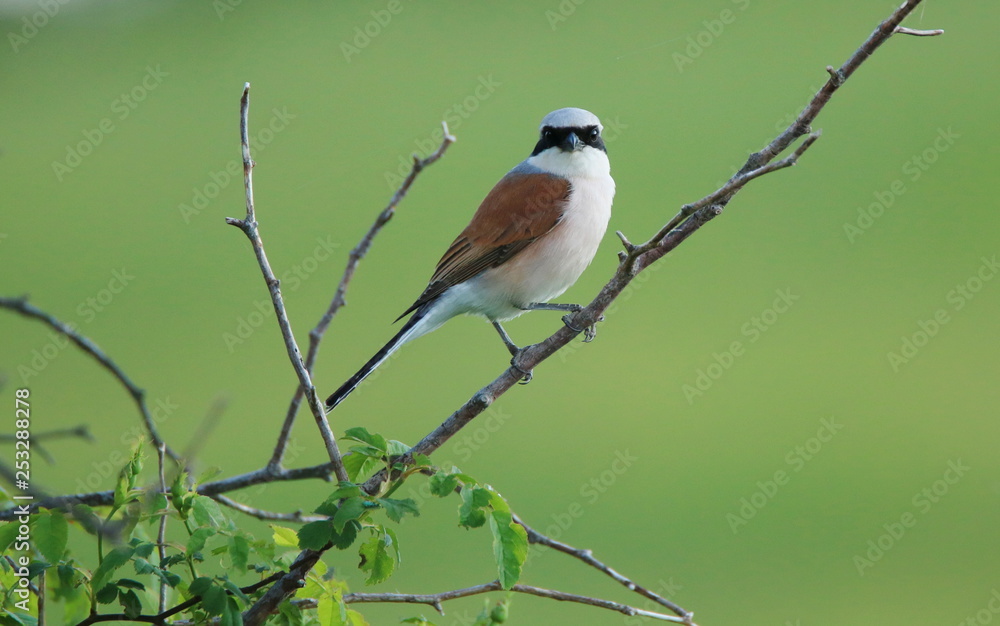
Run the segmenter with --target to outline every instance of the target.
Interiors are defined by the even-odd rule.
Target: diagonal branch
[[[733,196],[751,180],[795,163],[799,157],[815,140],[815,136],[810,137],[787,159],[768,168],[769,164],[799,138],[811,133],[811,124],[829,101],[835,91],[886,41],[894,34],[902,21],[920,4],[921,0],[907,0],[883,21],[837,71],[831,69],[829,79],[792,123],[761,150],[750,155],[743,167],[724,185],[701,201],[706,203],[669,226],[664,236],[652,239],[653,247],[626,245],[627,250],[616,272],[588,306],[574,314],[570,320],[575,328],[585,328],[597,323],[608,307],[623,291],[638,273],[674,249],[700,228],[720,214]],[[414,446],[397,463],[410,464],[415,453],[430,455],[520,380],[524,374],[569,343],[578,333],[564,325],[547,339],[524,349],[508,369],[476,393],[441,424]],[[311,567],[320,558],[322,551],[304,550],[287,574],[261,597],[244,615],[245,624],[252,626],[259,623],[286,597],[296,590]],[[382,470],[365,482],[364,490],[374,494],[390,476]]]
[[[221,504],[261,520],[274,521],[283,521],[299,523],[306,523],[316,521],[327,520],[329,516],[313,515],[304,515],[301,510],[290,513],[279,513],[256,508],[237,501],[220,494],[210,496]]]
[[[280,282],[274,274],[266,255],[260,235],[254,207],[252,183],[252,171],[254,164],[250,152],[248,130],[249,92],[250,85],[246,82],[241,100],[240,130],[244,168],[244,181],[246,196],[246,215],[245,219],[226,218],[226,222],[241,229],[250,241],[269,290],[287,352],[313,414],[325,444],[334,472],[340,481],[348,481],[348,476],[342,461],[340,452],[311,378],[304,364],[289,321],[280,289]]]
[[[0,308],[6,308],[19,313],[23,316],[40,320],[75,343],[78,347],[98,361],[103,367],[113,374],[126,389],[137,405],[145,427],[153,444],[158,447],[165,444],[157,429],[145,400],[145,391],[137,386],[111,358],[89,339],[76,331],[73,325],[64,322],[30,304],[26,296],[18,298],[0,297]],[[166,447],[166,454],[177,463],[181,458],[171,448]]]
[[[310,343],[305,363],[306,370],[311,373],[317,356],[320,343],[329,325],[342,306],[346,304],[345,295],[347,288],[355,273],[357,267],[369,250],[375,238],[393,216],[396,209],[421,171],[441,158],[446,150],[456,139],[450,133],[446,122],[442,122],[443,136],[442,143],[433,153],[422,159],[414,154],[410,172],[367,232],[349,254],[348,262],[329,307],[313,330],[309,333]],[[276,445],[268,467],[280,468],[290,435],[303,395],[303,387],[299,386],[292,399]]]

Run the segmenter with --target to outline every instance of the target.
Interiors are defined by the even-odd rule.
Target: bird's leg
[[[542,303],[529,303],[519,308],[526,311],[539,310],[569,311],[569,313],[561,318],[565,325],[571,330],[577,333],[584,333],[584,343],[590,343],[596,336],[596,325],[589,326],[584,329],[578,329],[571,323],[572,315],[582,310],[584,307],[578,304]],[[597,321],[603,321],[603,316]]]
[[[511,339],[500,323],[496,321],[491,321],[492,325],[497,331],[501,339],[512,356],[510,362],[511,366],[523,375],[520,384],[526,384],[531,381],[533,375],[531,371],[526,371],[520,368],[515,362],[522,351]]]

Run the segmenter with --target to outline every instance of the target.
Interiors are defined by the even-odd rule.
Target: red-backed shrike
[[[578,108],[562,108],[547,115],[541,122],[539,139],[531,155],[507,173],[488,194],[469,223],[441,259],[425,291],[399,318],[414,312],[398,333],[326,401],[327,410],[332,410],[376,368],[405,343],[434,330],[458,314],[476,314],[489,319],[514,357],[519,350],[499,324],[531,310],[578,311],[580,305],[547,303],[573,285],[593,259],[609,221],[615,186],[601,133],[603,128],[597,116]]]

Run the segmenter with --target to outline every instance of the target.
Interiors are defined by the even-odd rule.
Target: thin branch
[[[40,320],[56,331],[62,333],[86,353],[90,355],[117,378],[130,394],[139,409],[143,422],[152,442],[155,446],[166,445],[159,434],[145,400],[145,391],[135,385],[119,366],[88,338],[78,333],[72,325],[62,322],[51,315],[30,304],[26,296],[18,298],[0,297],[0,308],[6,308],[19,313],[23,316]],[[180,457],[167,446],[166,453],[175,461],[180,461]]]
[[[546,546],[573,557],[598,570],[620,583],[628,589],[653,601],[669,609],[682,618],[692,619],[693,614],[675,603],[636,583],[594,557],[592,551],[588,549],[579,549],[551,538],[539,532],[525,523],[518,515],[514,514],[512,519],[526,530],[529,543]]]
[[[457,139],[450,134],[446,121],[442,122],[443,136],[441,144],[433,153],[422,159],[414,154],[412,167],[408,175],[358,244],[350,252],[347,264],[329,307],[309,335],[310,343],[305,363],[306,370],[311,373],[318,353],[319,346],[328,327],[342,306],[346,305],[345,294],[359,264],[371,247],[374,239],[393,216],[396,208],[405,196],[421,171],[441,158],[446,150]],[[288,441],[303,395],[303,387],[299,385],[291,401],[275,447],[268,466],[280,469]]]
[[[332,464],[326,463],[307,467],[275,471],[264,468],[197,486],[196,491],[201,495],[213,497],[218,494],[229,492],[260,484],[308,479],[318,479],[329,481],[333,468]],[[111,490],[46,497],[42,496],[29,505],[29,510],[35,513],[39,508],[69,510],[76,504],[85,504],[89,506],[110,506],[113,502],[115,493]],[[14,508],[0,510],[0,521],[7,521],[15,517]]]
[[[127,621],[165,625],[166,619],[196,605],[201,600],[201,596],[194,596],[188,600],[168,610],[160,612],[156,615],[141,615],[129,618],[123,614],[92,614],[82,621],[77,623],[76,626],[89,626],[96,623],[119,621]],[[251,594],[281,578],[282,572],[278,572],[253,584],[239,589],[245,594]],[[228,590],[227,594],[232,595]]]
[[[244,170],[244,180],[246,199],[246,215],[245,219],[226,218],[226,222],[241,229],[250,241],[265,281],[268,287],[289,358],[298,377],[301,388],[305,390],[305,394],[325,444],[334,472],[340,481],[348,481],[349,477],[343,465],[340,452],[311,378],[310,374],[305,367],[288,318],[280,288],[280,282],[274,274],[265,253],[255,214],[252,184],[252,171],[254,164],[250,152],[248,128],[249,94],[250,84],[246,82],[241,100],[240,117],[240,129]]]
[[[299,523],[327,520],[329,516],[313,515],[304,515],[301,510],[296,511],[292,513],[281,513],[263,510],[246,505],[221,494],[210,496],[221,504],[261,520],[274,521],[285,521]]]
[[[907,0],[878,26],[866,40],[830,78],[792,123],[759,152],[751,154],[744,166],[724,185],[704,199],[715,197],[720,199],[697,209],[671,229],[652,248],[640,253],[640,246],[631,246],[622,234],[627,250],[617,271],[590,304],[572,316],[571,322],[577,328],[585,328],[596,323],[614,299],[618,297],[638,273],[674,249],[705,224],[721,213],[728,202],[749,180],[740,183],[743,177],[765,167],[799,138],[811,133],[811,123],[829,101],[835,91],[886,41],[896,32],[896,27],[920,4],[921,0]],[[426,436],[396,462],[410,464],[415,453],[430,455],[478,415],[540,363],[570,342],[578,333],[563,325],[552,335],[540,343],[525,348],[513,364],[490,383],[477,392],[439,426]],[[313,564],[319,559],[323,551],[304,550],[299,556],[294,567],[244,614],[245,625],[252,626],[259,624],[286,597],[297,589]],[[376,493],[381,485],[390,478],[383,469],[364,483],[364,490],[369,493]],[[816,139],[812,136],[798,148],[784,167],[792,164]],[[780,168],[776,166],[754,175],[752,179]]]
[[[434,607],[439,613],[444,614],[442,603],[451,600],[503,590],[499,582],[495,581],[476,586],[434,594],[370,593],[347,593],[343,597],[345,603],[405,603],[424,604]],[[645,610],[628,605],[602,599],[533,586],[520,584],[515,584],[510,591],[532,595],[560,601],[577,603],[615,611],[628,616],[641,616],[669,622],[685,624],[696,626],[688,617],[681,617]]]
[[[160,518],[158,527],[157,540],[158,555],[160,559],[161,564],[165,562],[166,556],[166,533],[167,515],[163,514]],[[162,445],[157,448],[159,487],[163,493],[167,492],[165,469],[165,451]],[[158,612],[162,613],[166,607],[167,584],[165,578],[160,580],[158,603]]]

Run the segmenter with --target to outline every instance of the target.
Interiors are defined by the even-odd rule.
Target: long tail
[[[351,393],[355,388],[400,347],[409,340],[433,329],[416,328],[419,322],[425,318],[427,312],[425,308],[421,308],[407,321],[396,335],[384,346],[356,373],[327,398],[325,405],[327,412],[331,411]]]

